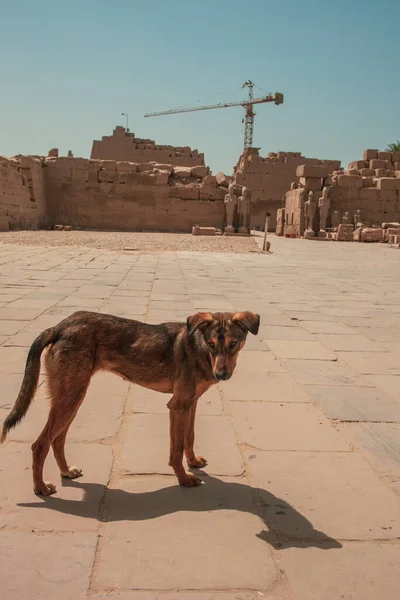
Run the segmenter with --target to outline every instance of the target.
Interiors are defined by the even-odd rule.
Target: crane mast
[[[254,107],[255,104],[259,104],[273,102],[278,105],[283,103],[283,94],[278,92],[273,95],[269,94],[263,97],[255,98],[253,96],[253,88],[255,84],[250,79],[243,84],[242,88],[247,87],[248,89],[248,96],[247,100],[237,102],[225,103],[219,103],[212,105],[208,105],[196,107],[176,109],[158,112],[148,113],[144,115],[145,118],[150,117],[181,113],[232,107],[239,106],[243,106],[245,109],[244,128],[244,150],[253,147],[254,121],[255,114]]]

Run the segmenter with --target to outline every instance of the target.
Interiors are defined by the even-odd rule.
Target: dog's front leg
[[[188,487],[197,486],[201,484],[201,480],[193,474],[187,474],[182,464],[183,458],[185,437],[185,433],[188,421],[191,402],[184,402],[174,394],[167,406],[170,411],[170,453],[169,464],[174,470],[180,485]]]
[[[196,411],[198,400],[196,397],[189,410],[189,413],[185,431],[184,442],[184,450],[187,461],[189,467],[203,468],[207,465],[207,461],[204,457],[200,456],[196,456],[194,452],[194,444],[195,434],[194,430]]]

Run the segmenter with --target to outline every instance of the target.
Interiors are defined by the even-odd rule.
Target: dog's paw
[[[203,483],[202,482],[200,478],[192,474],[187,474],[187,477],[179,482],[181,486],[188,487],[195,487],[199,486]]]
[[[36,489],[34,489],[34,493],[37,495],[49,496],[57,492],[55,485],[49,482],[43,482],[43,485]]]
[[[207,461],[204,457],[200,456],[195,456],[194,460],[188,461],[188,466],[192,468],[203,468],[207,465]]]
[[[61,472],[61,476],[64,478],[74,479],[82,476],[82,469],[80,469],[75,466],[70,466],[67,472]]]

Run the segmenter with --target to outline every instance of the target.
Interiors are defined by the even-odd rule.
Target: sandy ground
[[[86,247],[120,251],[128,248],[133,251],[185,251],[243,253],[259,251],[254,237],[200,237],[189,234],[165,233],[117,232],[83,231],[15,231],[0,233],[0,244],[10,244],[57,247],[67,246]]]

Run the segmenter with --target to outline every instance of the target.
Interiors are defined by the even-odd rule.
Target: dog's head
[[[189,336],[193,335],[196,330],[200,331],[208,348],[211,360],[213,374],[216,380],[220,381],[229,379],[234,371],[238,354],[243,347],[245,343],[248,332],[251,332],[255,336],[258,332],[260,321],[260,316],[251,312],[238,312],[234,313],[198,313],[187,318],[187,326]]]

